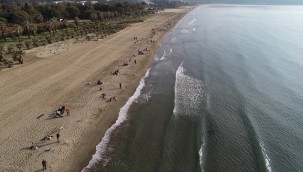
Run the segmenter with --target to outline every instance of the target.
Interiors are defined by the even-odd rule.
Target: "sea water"
[[[188,14],[184,18],[167,37],[163,42],[156,56],[153,64],[142,79],[135,93],[120,111],[118,120],[107,132],[98,146],[95,154],[89,164],[83,171],[141,171],[151,172],[160,171],[167,172],[172,171],[189,172],[200,171],[303,171],[303,39],[303,6],[253,6],[231,5],[204,5],[196,8]]]

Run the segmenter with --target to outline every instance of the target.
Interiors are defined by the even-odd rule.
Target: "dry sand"
[[[0,171],[38,171],[42,170],[41,160],[46,159],[48,166],[47,171],[80,171],[88,162],[95,151],[95,147],[101,140],[106,130],[114,123],[117,118],[119,110],[133,93],[138,85],[140,79],[151,65],[154,56],[166,32],[180,20],[185,12],[191,8],[162,12],[151,17],[142,23],[135,24],[103,40],[82,42],[70,40],[33,49],[27,52],[27,56],[32,56],[24,64],[0,71]],[[71,115],[53,119],[52,113],[62,105],[71,107]],[[50,132],[54,137],[48,141],[40,140]],[[39,150],[30,150],[31,142],[38,143]],[[56,133],[61,126],[63,127],[60,133],[60,142],[58,143],[55,137]],[[166,31],[157,31],[153,38],[151,28],[158,29],[163,27]],[[137,50],[150,49],[143,55],[138,55]],[[108,102],[109,98],[114,96],[118,97],[117,101]],[[105,83],[101,85],[94,85],[98,79]],[[120,75],[111,75],[114,70],[119,70]],[[102,93],[106,93],[105,101],[100,97]],[[123,62],[129,62],[128,66],[123,66]],[[138,42],[135,43],[134,37],[138,37]],[[152,39],[154,43],[146,43]],[[122,89],[118,88],[121,81]],[[87,85],[90,81],[93,85]],[[133,63],[136,58],[137,64]]]

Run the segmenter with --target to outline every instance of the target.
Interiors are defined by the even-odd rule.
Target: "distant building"
[[[61,3],[74,3],[74,1],[68,0],[64,0],[60,1],[54,1],[52,2],[56,4]]]
[[[80,2],[76,2],[81,4],[84,5],[85,5],[86,2],[89,2],[87,1],[78,1]],[[98,1],[90,1],[93,5],[94,4],[98,3]]]

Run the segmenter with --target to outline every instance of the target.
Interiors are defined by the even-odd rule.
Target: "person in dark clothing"
[[[60,133],[58,133],[56,134],[57,140],[57,142],[61,141],[59,140],[60,136]]]
[[[47,161],[43,159],[42,161],[43,171],[47,169]]]
[[[119,83],[119,86],[121,90],[122,88],[122,83]]]

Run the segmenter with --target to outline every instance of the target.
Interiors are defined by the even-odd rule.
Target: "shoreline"
[[[139,85],[138,85],[140,81],[144,76],[149,68],[150,68],[154,61],[154,58],[157,53],[157,52],[166,36],[183,18],[187,13],[194,9],[194,7],[191,7],[182,12],[181,17],[170,26],[170,28],[163,34],[161,36],[157,41],[156,47],[152,49],[150,54],[149,55],[148,59],[149,61],[146,67],[146,70],[143,70],[141,74],[140,72],[140,77],[136,78],[137,87],[136,87],[129,91],[127,99],[123,100],[121,106],[120,104],[118,109],[117,107],[114,112],[112,112],[113,115],[116,114],[116,118],[118,120],[120,110],[125,104],[128,100],[135,92]],[[96,148],[101,142],[107,131],[108,130],[116,123],[116,120],[105,130],[101,130],[101,131],[97,129],[94,133],[94,137],[90,137],[95,141],[93,145],[93,147],[89,148],[85,151],[80,155],[86,155],[80,159],[82,159],[83,160],[77,163],[75,161],[74,165],[78,164],[78,168],[72,168],[71,172],[72,171],[79,171],[84,170],[84,168],[88,166],[89,163],[92,159],[96,152]],[[88,153],[85,154],[85,152],[90,152],[87,154]],[[102,137],[99,136],[102,135]]]
[[[0,126],[1,150],[1,160],[0,167],[4,170],[11,171],[36,171],[42,169],[41,163],[42,159],[46,159],[49,167],[47,171],[80,171],[87,166],[95,151],[96,147],[100,142],[105,133],[115,122],[118,117],[120,109],[134,93],[142,77],[153,62],[156,53],[166,35],[193,7],[175,10],[168,10],[150,17],[143,22],[134,24],[103,40],[72,44],[65,43],[65,50],[56,51],[54,46],[50,48],[40,47],[29,52],[38,55],[40,59],[0,72],[0,94],[3,98],[0,102],[0,118],[2,122]],[[27,150],[32,140],[36,144],[45,134],[61,126],[65,128],[60,132],[61,136],[59,144],[54,139],[39,145],[39,150]],[[71,107],[71,115],[58,119],[51,118],[50,113],[62,104]],[[146,43],[150,39],[152,28],[165,27],[168,21],[172,23],[163,31],[157,31],[153,38],[155,43]],[[100,78],[103,82],[101,92],[98,85],[86,85],[90,82],[95,83]],[[150,50],[143,55],[131,56],[146,47]],[[117,96],[118,101],[108,102],[109,97]],[[105,101],[100,98],[100,93],[107,93]],[[110,73],[118,69],[121,74],[116,76]],[[134,44],[133,36],[138,36],[139,41]],[[122,89],[119,89],[118,83],[122,83]],[[133,64],[135,59],[138,64]],[[45,114],[39,119],[40,114]],[[122,65],[128,63],[127,67]]]

